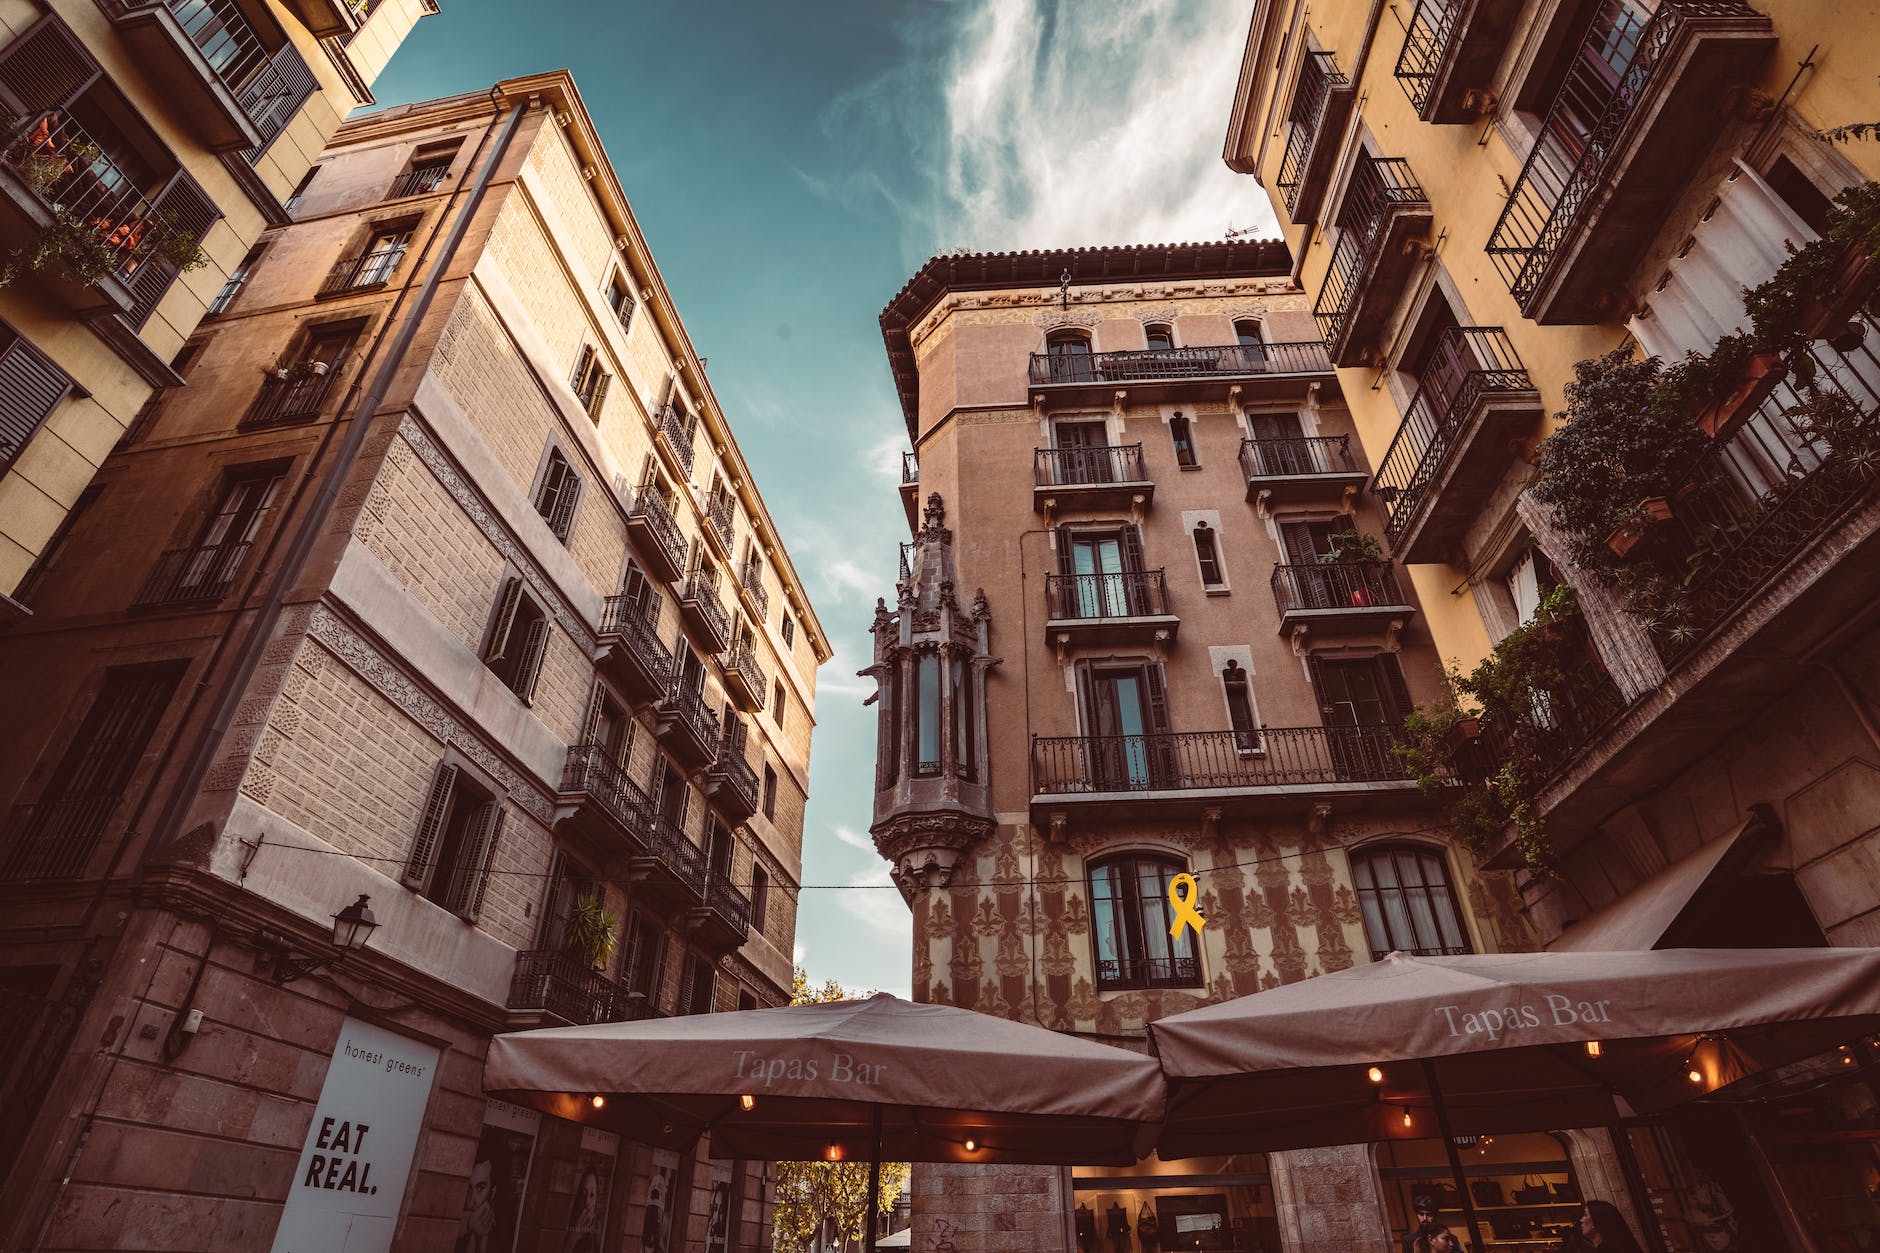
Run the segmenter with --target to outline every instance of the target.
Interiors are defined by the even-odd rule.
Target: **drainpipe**
[[[288,592],[303,573],[312,549],[328,523],[343,484],[357,462],[376,411],[384,399],[434,299],[436,290],[459,248],[493,178],[506,155],[530,102],[521,100],[512,107],[489,159],[485,162],[413,304],[387,348],[374,378],[351,412],[349,429],[283,556],[279,570],[228,675],[223,680],[208,725],[172,789],[133,874],[133,888],[140,886],[144,871],[156,852],[174,839],[189,804],[207,774],[215,753],[225,738],[281,616]]]

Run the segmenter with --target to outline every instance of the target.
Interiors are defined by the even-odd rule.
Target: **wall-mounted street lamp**
[[[273,951],[272,982],[281,985],[328,966],[344,957],[347,953],[363,948],[379,924],[369,907],[369,897],[362,893],[357,901],[333,915],[332,952],[321,956],[297,957],[292,955],[293,944],[286,936],[264,931],[257,936],[258,945]]]

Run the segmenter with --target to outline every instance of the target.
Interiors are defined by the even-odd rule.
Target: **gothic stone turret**
[[[858,673],[876,679],[879,729],[873,835],[878,852],[892,863],[892,878],[909,901],[921,889],[946,886],[960,854],[993,833],[985,715],[985,688],[989,669],[1001,660],[989,654],[990,614],[982,591],[967,611],[957,603],[951,531],[944,525],[944,504],[937,492],[929,496],[894,612],[878,600],[874,624],[874,665]]]

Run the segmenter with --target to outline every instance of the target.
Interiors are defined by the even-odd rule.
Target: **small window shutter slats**
[[[582,479],[557,456],[550,467],[549,474],[556,476],[558,481],[553,489],[553,503],[547,520],[551,533],[564,542],[569,538],[573,515],[584,485]]]
[[[582,390],[589,368],[594,356],[595,350],[591,345],[583,344],[578,354],[576,363],[571,374],[571,385],[578,395]]]
[[[523,644],[524,652],[516,678],[515,688],[517,695],[526,702],[531,700],[541,671],[549,635],[549,625],[546,617],[537,617],[531,621]]]
[[[597,374],[593,384],[591,397],[588,402],[587,410],[590,415],[598,421],[608,389],[610,382],[610,376],[602,372]]]
[[[604,690],[597,681],[591,689],[589,698],[583,718],[581,733],[577,744],[594,744],[601,713],[605,698]]]
[[[191,241],[199,244],[222,214],[200,185],[180,169],[154,200],[157,221],[166,223]],[[175,264],[152,252],[125,262],[118,271],[133,297],[133,306],[128,317],[133,326],[141,326],[180,273]]]
[[[239,102],[261,135],[261,144],[244,151],[243,156],[250,165],[257,164],[268,147],[284,130],[318,86],[313,73],[292,45],[288,43],[272,55],[268,68],[242,91]]]
[[[1146,664],[1143,670],[1145,689],[1148,702],[1149,726],[1152,733],[1165,734],[1171,730],[1163,670],[1160,663]]]
[[[456,882],[451,885],[448,908],[473,924],[480,915],[505,814],[500,802],[490,801],[482,805],[474,816],[458,866]]]
[[[1385,653],[1377,656],[1375,660],[1380,676],[1380,687],[1387,700],[1395,706],[1388,713],[1393,726],[1400,723],[1410,713],[1413,708],[1404,675],[1396,655]]]
[[[406,886],[423,891],[436,855],[459,770],[449,763],[441,763],[433,781],[402,878]]]
[[[101,75],[102,70],[73,31],[49,12],[24,34],[0,52],[0,87],[10,106],[26,120],[39,113],[66,107]]]
[[[522,580],[513,576],[506,580],[500,595],[495,621],[489,645],[483,658],[486,662],[499,660],[504,657],[510,644],[510,638],[522,591]]]
[[[10,466],[52,412],[72,389],[73,381],[33,345],[22,338],[15,338],[0,351],[0,472]],[[0,339],[8,333],[0,326]]]
[[[1333,696],[1327,689],[1327,680],[1322,659],[1315,654],[1308,653],[1305,659],[1309,678],[1320,708],[1322,722],[1327,725],[1331,725],[1335,706]]]

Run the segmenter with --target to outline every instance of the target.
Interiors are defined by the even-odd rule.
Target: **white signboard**
[[[389,1253],[419,1131],[439,1060],[439,1049],[349,1017],[342,1025],[272,1247],[274,1253]]]

